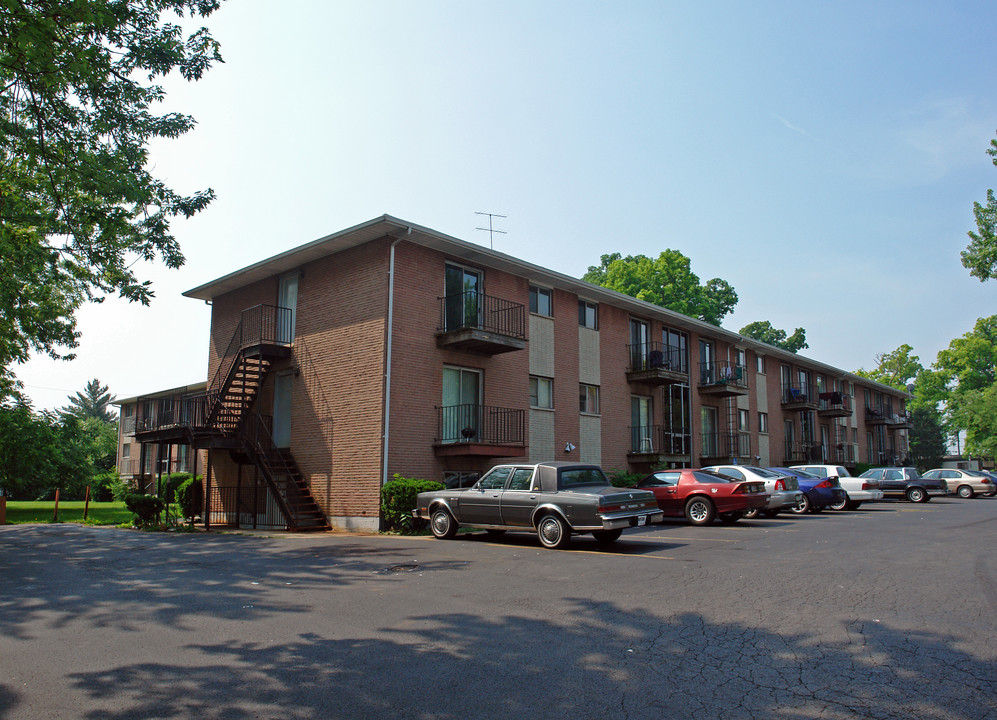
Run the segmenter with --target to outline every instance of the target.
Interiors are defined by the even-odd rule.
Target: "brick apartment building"
[[[907,454],[906,394],[831,366],[754,341],[718,327],[386,215],[274,256],[184,293],[212,304],[208,384],[135,399],[134,440],[161,458],[180,446],[197,449],[195,472],[205,474],[211,522],[276,526],[378,528],[380,486],[395,474],[465,484],[496,463],[508,460],[577,460],[637,473],[657,465],[698,466],[723,462],[772,465],[819,461],[846,465],[895,463]]]

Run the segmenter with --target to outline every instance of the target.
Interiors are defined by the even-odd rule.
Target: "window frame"
[[[579,312],[579,326],[595,330],[599,330],[598,309],[598,303],[592,302],[579,298],[578,302]],[[592,322],[589,324],[588,312],[591,308]]]
[[[537,409],[552,410],[554,407],[553,379],[543,376],[531,375],[529,379],[530,383],[530,409]],[[547,388],[547,396],[548,404],[544,405],[540,404],[541,397],[540,394],[540,388],[541,384],[545,384]]]
[[[592,415],[599,415],[601,410],[600,386],[584,383],[580,383],[579,406],[579,412],[583,414]],[[594,410],[590,408],[589,399],[594,396]],[[589,391],[594,391],[590,396]]]
[[[531,314],[547,317],[553,317],[553,305],[552,292],[550,288],[540,286],[531,284],[529,287],[529,309]],[[540,305],[540,299],[541,295],[547,298],[547,312],[542,312]]]

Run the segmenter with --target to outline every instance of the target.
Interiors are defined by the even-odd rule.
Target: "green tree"
[[[951,341],[948,348],[939,352],[934,366],[946,383],[953,386],[953,391],[985,390],[997,383],[997,315],[977,319],[973,330]]]
[[[677,250],[666,249],[655,260],[644,255],[622,257],[620,253],[601,255],[600,266],[590,266],[582,280],[593,283],[710,323],[719,326],[723,318],[732,311],[739,299],[733,287],[722,279],[714,278],[701,285],[699,277],[692,272],[690,259]]]
[[[978,232],[968,231],[971,242],[961,254],[962,264],[969,270],[971,275],[977,277],[982,282],[997,276],[997,200],[992,189],[988,189],[986,206],[974,201],[974,215]],[[991,156],[993,164],[997,167],[997,140],[991,139],[987,153]]]
[[[913,347],[907,344],[903,344],[893,351],[876,355],[877,367],[869,371],[862,368],[856,370],[855,374],[890,386],[900,390],[906,390],[908,384],[915,380],[924,369],[917,355],[913,355]]]
[[[756,321],[745,326],[738,332],[742,335],[791,352],[796,353],[800,350],[808,347],[805,335],[805,330],[797,327],[792,335],[788,335],[786,331],[774,328],[769,321]]]
[[[984,389],[974,389],[962,391],[957,394],[950,411],[952,425],[966,432],[965,452],[970,455],[992,457],[997,457],[997,384]]]
[[[53,468],[53,451],[55,447],[55,432],[45,419],[35,414],[28,403],[20,400],[0,403],[0,489],[7,495],[16,499],[36,499],[50,486]]]
[[[31,349],[57,357],[71,358],[78,341],[75,312],[86,301],[100,302],[109,293],[146,304],[154,296],[149,281],[140,280],[133,269],[135,260],[161,260],[170,268],[180,267],[185,259],[169,229],[170,220],[179,215],[189,217],[205,207],[214,196],[210,189],[187,195],[178,194],[152,175],[148,167],[149,141],[158,138],[176,138],[193,128],[194,118],[178,113],[155,114],[150,109],[166,97],[157,79],[177,71],[185,80],[198,80],[214,61],[221,61],[217,44],[203,27],[184,37],[180,27],[162,16],[169,14],[206,17],[219,7],[220,0],[36,0],[0,3],[0,382],[7,393],[14,387],[12,365],[26,360]]]
[[[82,392],[78,392],[69,398],[69,404],[59,411],[61,415],[73,415],[82,419],[91,418],[98,420],[104,423],[113,423],[116,418],[115,412],[109,407],[116,397],[110,394],[108,386],[102,385],[99,380],[95,378],[87,384]]]
[[[910,452],[917,466],[922,470],[938,467],[947,453],[946,433],[942,416],[937,408],[927,407],[917,407],[911,410],[911,426],[909,438]]]

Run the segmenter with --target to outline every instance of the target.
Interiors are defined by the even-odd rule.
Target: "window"
[[[130,444],[125,442],[122,446],[122,459],[130,459]]]
[[[756,370],[758,373],[765,374],[765,356],[760,355],[756,355]]]
[[[474,486],[480,476],[478,472],[444,471],[443,476],[443,481],[446,488],[461,488]]]
[[[600,413],[599,406],[599,386],[580,384],[580,412],[594,414]]]
[[[551,297],[551,290],[534,286],[530,286],[529,291],[529,298],[530,312],[536,314],[546,316],[552,316]]]
[[[735,363],[737,367],[745,368],[747,367],[746,356],[746,351],[742,349],[735,349]]]
[[[688,373],[688,337],[686,333],[668,328],[662,328],[662,337],[665,348],[665,357],[664,355],[665,366],[669,369],[683,373]]]
[[[769,433],[768,424],[768,412],[759,412],[758,417],[759,433]]]
[[[553,408],[552,387],[553,381],[549,378],[530,376],[530,406],[534,408],[540,408],[549,409]]]
[[[580,299],[578,303],[579,313],[579,325],[583,327],[594,329],[598,329],[598,320],[597,305]]]
[[[748,423],[749,425],[749,411],[744,409],[738,409],[738,427],[739,431],[745,432],[749,430]]]
[[[445,267],[445,330],[450,331],[466,328],[477,328],[480,324],[480,298],[482,276],[481,272],[448,263]]]
[[[517,468],[514,472],[508,486],[508,490],[522,490],[527,491],[531,489],[531,482],[534,472],[532,468]]]

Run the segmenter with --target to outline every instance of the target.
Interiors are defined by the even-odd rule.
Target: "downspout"
[[[406,236],[411,234],[411,228],[407,228],[404,236],[396,238],[390,246],[389,269],[389,289],[387,315],[386,357],[384,383],[384,408],[382,446],[382,472],[381,487],[388,482],[388,466],[390,431],[391,378],[392,358],[393,312],[395,268],[395,248]]]

